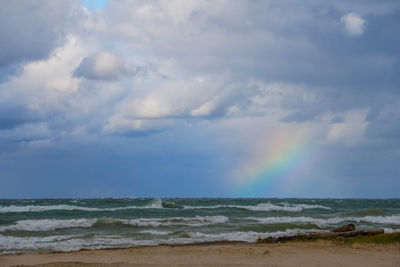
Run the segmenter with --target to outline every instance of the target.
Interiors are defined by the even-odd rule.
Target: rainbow
[[[310,170],[312,163],[311,157],[314,149],[312,143],[308,138],[301,134],[286,132],[277,132],[257,142],[249,152],[246,161],[235,171],[234,178],[235,176],[234,191],[240,195],[250,196],[254,195],[261,196],[268,196],[268,194],[279,195],[281,193],[286,193],[295,192],[299,182],[307,178],[306,172]]]

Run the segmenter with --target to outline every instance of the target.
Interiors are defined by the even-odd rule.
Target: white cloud
[[[37,111],[41,113],[52,112],[56,110],[61,110],[66,104],[65,100],[78,91],[80,83],[80,79],[72,76],[72,72],[87,53],[87,49],[76,36],[70,35],[67,38],[66,43],[54,50],[48,59],[29,62],[23,66],[22,72],[17,76],[11,76],[9,80],[0,86],[0,89],[6,90],[11,87],[15,93],[18,92],[22,97],[21,101],[25,102],[28,109],[32,111]]]
[[[228,80],[224,77],[210,76],[205,76],[201,78],[196,77],[187,79],[182,78],[166,78],[161,75],[152,75],[143,79],[137,79],[134,83],[137,93],[131,95],[127,102],[121,103],[118,113],[130,114],[131,117],[138,118],[150,118],[181,117],[188,116],[191,112],[217,96],[227,88],[229,88]],[[139,95],[144,93],[144,97]]]
[[[189,113],[193,116],[205,116],[210,115],[213,110],[214,110],[216,105],[215,105],[214,101],[209,101],[203,104],[199,107],[195,109],[194,109]]]
[[[157,98],[151,96],[144,99],[134,99],[132,102],[132,111],[134,116],[142,118],[156,118],[168,116],[173,115],[174,112],[173,108],[168,102],[163,99]]]
[[[123,60],[115,55],[109,52],[101,52],[94,56],[84,58],[74,73],[78,76],[85,77],[89,79],[110,80],[115,80],[119,79],[123,75],[128,74],[126,67]]]
[[[363,34],[365,30],[366,26],[366,22],[361,16],[356,13],[352,12],[351,12],[341,17],[341,20],[344,24],[345,29],[349,34],[357,36]]]
[[[319,14],[314,14],[304,6],[297,6],[258,2],[204,1],[195,0],[153,1],[122,1],[112,1],[100,12],[85,11],[80,28],[76,26],[66,38],[67,42],[54,50],[48,59],[26,63],[22,71],[3,86],[20,89],[29,109],[47,114],[58,113],[71,121],[71,129],[80,129],[91,121],[96,121],[96,130],[103,129],[109,133],[121,128],[134,130],[160,128],[155,124],[167,119],[171,121],[189,120],[195,117],[221,117],[268,116],[277,121],[291,115],[285,122],[313,120],[318,113],[323,113],[325,109],[320,107],[318,90],[306,84],[313,81],[302,76],[321,71],[319,57],[323,51],[316,46],[307,30]],[[341,18],[349,34],[360,35],[365,29],[366,23],[357,13],[349,13]],[[337,23],[337,17],[328,17],[317,29],[331,29],[331,25]],[[331,141],[342,133],[337,124],[330,134]],[[299,34],[291,34],[294,25],[298,25]],[[331,69],[328,73],[330,79],[334,78]]]

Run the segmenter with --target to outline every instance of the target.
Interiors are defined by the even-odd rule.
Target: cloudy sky
[[[14,0],[0,2],[0,198],[75,197],[400,197],[400,2],[396,0],[279,1],[181,0],[125,0],[93,1]]]

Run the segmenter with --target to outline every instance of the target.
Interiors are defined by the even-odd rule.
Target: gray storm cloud
[[[366,173],[364,166],[372,159],[380,161],[371,151],[385,151],[385,158],[394,159],[399,148],[400,111],[397,107],[400,99],[400,60],[398,26],[400,22],[400,3],[396,1],[337,1],[330,3],[310,0],[302,1],[247,1],[203,0],[145,1],[111,0],[100,10],[89,10],[83,7],[81,1],[56,1],[34,0],[2,2],[0,10],[0,146],[8,151],[0,159],[6,161],[9,151],[29,152],[39,147],[62,146],[69,142],[77,144],[120,142],[121,147],[141,141],[143,147],[160,145],[156,137],[161,136],[166,140],[182,139],[181,147],[189,146],[191,136],[196,136],[199,146],[206,145],[211,132],[231,147],[244,152],[246,143],[252,143],[254,134],[278,130],[303,133],[327,154],[322,157],[327,162],[341,162],[336,171],[344,177],[357,177],[357,170],[350,170],[344,159],[350,159],[361,173]],[[397,169],[388,161],[389,168],[391,178]]]
[[[18,0],[14,1],[9,1],[1,3],[0,16],[0,34],[1,38],[0,47],[0,67],[24,61],[36,60],[48,56],[55,47],[61,43],[71,18],[73,18],[73,10],[79,8],[80,0],[68,1],[57,1],[35,0],[29,1]]]

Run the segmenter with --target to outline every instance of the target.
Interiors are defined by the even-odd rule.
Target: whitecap
[[[117,223],[139,227],[145,227],[150,226],[154,227],[170,225],[202,226],[223,223],[224,223],[230,220],[224,216],[196,216],[194,217],[179,217],[157,218],[122,219],[105,217],[100,218],[84,219],[86,218],[65,220],[49,219],[27,220],[20,220],[10,225],[0,226],[0,232],[9,231],[48,231],[65,228],[89,228],[96,224],[110,224]]]
[[[94,211],[101,211],[102,209],[95,208],[85,207],[70,205],[36,205],[20,206],[10,205],[12,206],[8,206],[0,207],[0,213],[15,212],[39,212],[51,210],[75,210]]]
[[[301,217],[251,217],[243,218],[249,220],[253,220],[265,224],[290,223],[312,223],[322,227],[324,226],[337,224],[345,222],[369,223],[382,224],[391,224],[400,225],[400,215],[394,215],[392,216],[374,216],[352,217],[339,217],[323,219],[324,218],[317,218],[301,216]]]
[[[158,218],[144,218],[136,219],[124,220],[124,223],[141,227],[150,226],[156,227],[162,225],[178,225],[199,226],[210,225],[214,224],[225,223],[230,220],[225,216],[196,216],[194,217],[180,217]]]
[[[120,248],[137,246],[156,245],[161,241],[153,240],[137,240],[116,235],[112,236],[95,236],[89,239],[78,236],[62,236],[40,237],[22,237],[4,236],[0,235],[0,254],[11,254],[18,253],[22,251],[35,251],[39,250],[60,251],[76,251],[82,249],[87,249]]]
[[[139,231],[139,233],[146,234],[156,235],[165,236],[170,235],[174,232],[169,231],[165,231],[149,230],[141,230],[143,231]]]
[[[88,207],[72,205],[36,205],[18,206],[14,205],[8,206],[0,206],[0,213],[17,212],[40,212],[54,210],[71,210],[94,211],[115,211],[119,210],[140,209],[163,209],[162,202],[163,201],[159,198],[152,200],[149,204],[142,206],[130,206],[110,208],[100,208]],[[74,203],[76,202],[70,201]]]
[[[0,226],[0,232],[9,231],[49,231],[57,229],[66,228],[72,228],[77,227],[88,228],[94,225],[97,221],[97,219],[72,219],[66,220],[44,219],[37,220],[20,220],[11,225]]]
[[[280,205],[276,205],[269,202],[267,203],[263,203],[256,205],[253,206],[249,205],[224,205],[202,206],[184,206],[185,209],[210,209],[227,208],[231,208],[246,209],[252,211],[279,211],[296,212],[300,212],[306,209],[325,209],[329,210],[332,208],[326,206],[318,205],[299,204],[295,204],[281,203]]]

